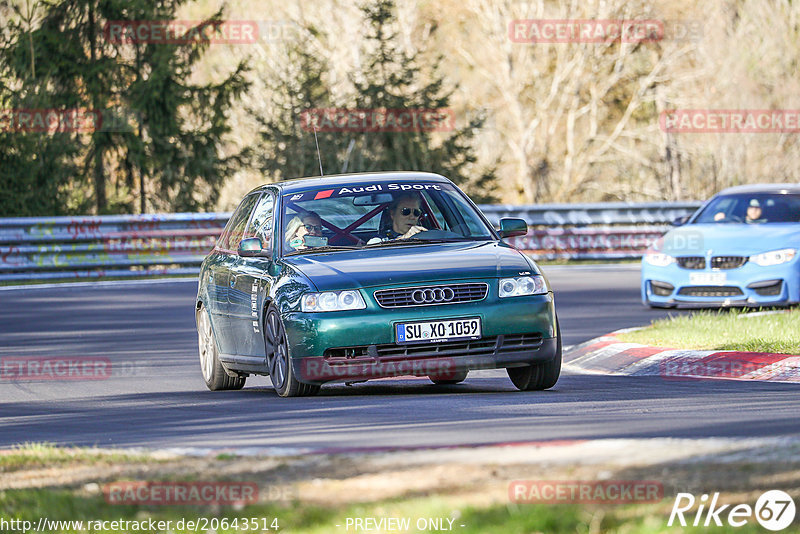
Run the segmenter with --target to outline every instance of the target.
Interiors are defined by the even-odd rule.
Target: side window
[[[218,244],[220,248],[229,250],[236,251],[244,233],[244,230],[254,206],[259,196],[258,194],[252,194],[245,197],[231,217],[220,239]]]
[[[275,200],[274,196],[266,192],[259,201],[254,211],[246,232],[246,236],[251,237],[257,237],[261,239],[263,248],[268,249],[272,247],[271,238],[272,240],[273,219]]]

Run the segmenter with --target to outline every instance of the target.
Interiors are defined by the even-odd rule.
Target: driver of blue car
[[[387,209],[386,213],[389,216],[382,220],[381,228],[379,230],[379,235],[370,239],[366,244],[375,244],[380,242],[398,239],[407,239],[427,229],[419,224],[419,220],[422,215],[419,195],[415,193],[407,193],[396,196]]]
[[[763,216],[763,210],[759,201],[759,200],[754,198],[750,200],[746,213],[746,218],[745,222],[750,223],[762,223],[767,221]]]

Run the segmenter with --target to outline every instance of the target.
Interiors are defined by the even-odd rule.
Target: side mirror
[[[264,250],[261,239],[256,237],[252,238],[246,238],[241,241],[238,248],[238,255],[242,257],[265,257],[270,255],[270,250]]]
[[[504,218],[500,220],[500,228],[499,233],[502,238],[527,235],[528,230],[528,225],[523,219],[513,218]]]
[[[689,220],[691,216],[690,215],[686,215],[686,216],[679,217],[673,220],[671,224],[674,226],[681,226],[685,224]]]

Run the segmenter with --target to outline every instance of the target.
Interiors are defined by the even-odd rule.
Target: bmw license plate
[[[397,343],[432,342],[440,342],[469,339],[479,339],[481,335],[481,323],[480,318],[468,318],[466,319],[458,319],[396,324]]]
[[[724,285],[727,281],[727,277],[726,273],[690,273],[689,278],[692,285]]]

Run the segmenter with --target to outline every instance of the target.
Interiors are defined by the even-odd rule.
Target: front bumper
[[[295,376],[302,382],[319,383],[335,380],[363,380],[382,377],[408,375],[447,377],[465,370],[511,367],[551,360],[556,354],[555,312],[552,293],[526,297],[497,298],[496,288],[492,288],[484,299],[477,302],[389,309],[381,308],[372,297],[373,289],[361,290],[368,307],[362,310],[320,313],[289,312],[283,316]],[[395,328],[396,323],[460,318],[481,317],[482,339],[418,344],[396,344]]]
[[[732,306],[747,307],[782,306],[796,304],[800,298],[800,272],[796,259],[781,265],[765,267],[749,262],[735,269],[712,269],[708,268],[700,270],[684,269],[675,264],[664,267],[653,266],[643,261],[642,266],[641,298],[644,304],[653,306],[674,307],[723,307]],[[711,284],[703,284],[691,279],[694,273],[705,274],[724,275],[725,279]]]

